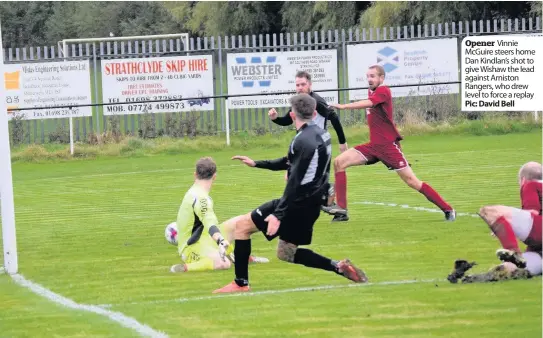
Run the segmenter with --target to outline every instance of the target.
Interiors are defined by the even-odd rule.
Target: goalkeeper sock
[[[206,271],[213,270],[214,268],[214,264],[213,260],[207,257],[205,257],[196,262],[185,264],[185,271]]]
[[[248,276],[248,271],[249,259],[251,251],[251,239],[243,240],[236,239],[235,242],[234,252],[235,262],[235,283],[240,287],[249,285]]]
[[[330,259],[320,255],[316,253],[311,250],[303,248],[297,248],[294,258],[294,263],[303,265],[308,267],[321,269],[323,270],[337,272],[337,262],[333,261]]]

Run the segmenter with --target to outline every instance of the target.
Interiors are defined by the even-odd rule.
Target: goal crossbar
[[[166,39],[181,38],[184,46],[184,50],[187,51],[191,48],[188,47],[189,43],[189,37],[188,33],[178,33],[174,34],[166,34],[154,35],[134,36],[111,37],[93,38],[86,38],[64,39],[58,42],[59,47],[61,43],[63,47],[58,49],[62,51],[62,56],[65,61],[69,58],[68,55],[69,53],[68,44],[71,43],[104,42],[130,41],[139,40]],[[73,123],[73,119],[71,115],[69,118],[69,128],[70,148],[70,152],[72,156],[74,153],[74,146]]]

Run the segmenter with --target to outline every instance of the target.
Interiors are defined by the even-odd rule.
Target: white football
[[[168,242],[173,245],[177,245],[178,244],[177,239],[178,230],[177,227],[176,222],[171,222],[173,223],[168,224],[165,230],[165,237]]]

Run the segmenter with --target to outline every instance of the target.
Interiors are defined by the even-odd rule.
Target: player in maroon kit
[[[503,248],[497,250],[496,254],[501,261],[513,263],[517,268],[526,268],[532,276],[540,275],[542,271],[542,189],[542,164],[535,162],[528,162],[521,167],[518,177],[520,187],[521,209],[507,206],[485,206],[479,210],[479,214],[500,241]],[[526,251],[522,254],[518,244],[517,238],[527,245]]]
[[[322,207],[323,211],[335,216],[333,221],[345,221],[349,219],[347,209],[347,186],[345,170],[349,167],[360,165],[369,165],[381,162],[391,170],[395,170],[404,182],[409,186],[422,194],[444,212],[446,220],[454,222],[456,215],[455,210],[428,184],[420,180],[416,177],[403,153],[399,142],[403,139],[396,128],[393,118],[393,111],[392,96],[389,87],[383,85],[385,77],[385,72],[382,66],[374,65],[369,68],[366,75],[369,84],[368,99],[348,104],[331,104],[330,106],[340,109],[366,109],[367,121],[369,128],[370,142],[356,146],[340,154],[334,161],[336,203]]]

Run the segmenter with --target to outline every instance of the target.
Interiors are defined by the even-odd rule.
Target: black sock
[[[248,286],[248,269],[249,259],[251,251],[251,239],[244,240],[240,240],[236,239],[235,242],[234,252],[235,262],[235,274],[236,276],[235,281],[238,286]]]
[[[321,269],[329,271],[337,272],[337,262],[330,259],[322,256],[308,249],[302,248],[297,248],[294,258],[294,263],[303,265],[308,267]]]

